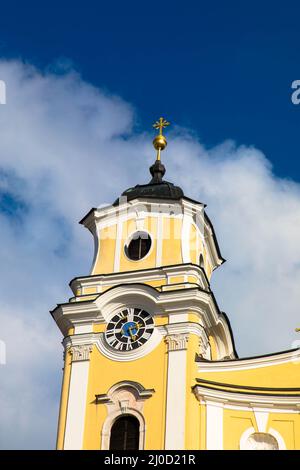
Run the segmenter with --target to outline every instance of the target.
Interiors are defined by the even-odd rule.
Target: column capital
[[[72,362],[85,361],[89,361],[90,357],[90,353],[92,352],[92,348],[93,346],[89,344],[84,344],[82,345],[74,345],[69,348],[69,352],[71,353],[72,357]]]
[[[189,334],[185,333],[181,333],[177,334],[172,334],[168,335],[165,337],[165,341],[168,347],[168,352],[173,351],[183,350],[187,349],[187,345],[189,337]]]

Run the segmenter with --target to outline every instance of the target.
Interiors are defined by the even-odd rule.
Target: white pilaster
[[[91,346],[86,345],[77,346],[71,347],[71,351],[73,358],[71,368],[71,372],[68,401],[64,447],[65,450],[81,450],[83,447],[83,442],[84,428],[87,393],[89,366],[89,355],[91,351]]]
[[[185,426],[186,388],[186,377],[187,347],[188,335],[184,334],[168,335],[166,341],[168,345],[168,366],[167,389],[166,418],[166,429],[165,450],[180,450],[185,448]]]
[[[206,402],[206,450],[223,450],[223,404],[214,402]]]

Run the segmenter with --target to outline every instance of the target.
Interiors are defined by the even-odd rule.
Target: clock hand
[[[129,327],[128,330],[132,341],[134,341],[136,337],[137,336],[132,333],[132,330],[137,327]]]

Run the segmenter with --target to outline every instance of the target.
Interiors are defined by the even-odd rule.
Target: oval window
[[[125,247],[125,252],[128,257],[132,260],[136,261],[141,259],[145,257],[149,251],[151,247],[152,242],[150,236],[147,232],[136,232],[131,238],[129,242]]]

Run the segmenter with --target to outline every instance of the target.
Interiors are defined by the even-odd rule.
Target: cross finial
[[[154,138],[153,143],[154,147],[157,151],[157,159],[159,162],[161,154],[161,151],[164,150],[167,145],[167,141],[165,137],[162,132],[164,128],[170,125],[170,122],[166,121],[163,117],[160,117],[158,121],[156,121],[153,125],[154,128],[159,130],[159,131],[158,135]]]
[[[170,125],[170,122],[166,121],[163,117],[160,117],[159,120],[154,123],[153,126],[155,129],[159,129],[159,135],[162,135],[163,128],[164,128]]]

